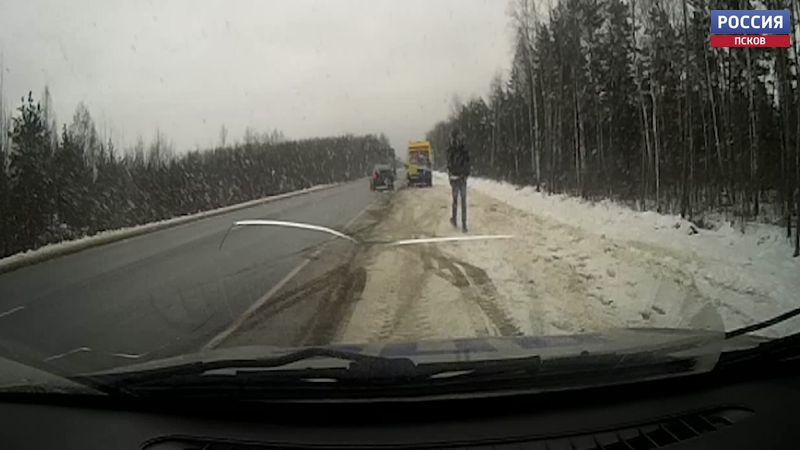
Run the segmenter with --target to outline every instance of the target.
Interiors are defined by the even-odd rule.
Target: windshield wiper
[[[777,339],[768,340],[755,346],[741,350],[736,350],[728,351],[722,354],[715,370],[727,370],[733,368],[737,371],[749,367],[762,372],[767,366],[794,361],[800,359],[800,333],[791,335]]]
[[[438,375],[456,377],[463,374],[484,375],[503,373],[513,369],[535,371],[540,363],[539,356],[508,359],[480,361],[464,361],[416,364],[408,358],[382,357],[322,347],[310,347],[283,355],[249,359],[233,359],[201,361],[130,372],[113,372],[89,375],[91,379],[127,389],[135,390],[137,386],[185,386],[192,383],[213,384],[224,384],[236,380],[236,384],[257,379],[261,381],[277,382],[316,379],[327,379],[338,382],[356,382],[360,384],[381,384],[427,380]],[[283,369],[297,362],[311,361],[319,358],[349,362],[347,365],[316,368]]]
[[[132,384],[117,384],[134,395],[144,397],[171,397],[183,399],[221,398],[240,401],[346,399],[354,400],[388,396],[393,397],[487,393],[521,389],[546,390],[624,383],[656,377],[675,376],[692,373],[695,363],[694,358],[642,353],[637,355],[612,353],[595,355],[585,354],[543,361],[539,356],[509,359],[418,364],[414,370],[404,374],[392,371],[392,364],[382,365],[379,371],[355,364],[342,368],[320,368],[261,370],[238,369],[233,373],[210,372],[199,375],[170,376]]]
[[[115,384],[136,384],[163,381],[169,378],[188,376],[201,376],[211,371],[226,369],[266,369],[277,368],[299,362],[323,357],[360,363],[360,367],[374,368],[376,371],[388,369],[391,365],[391,370],[401,373],[405,373],[414,365],[411,360],[404,358],[386,358],[339,350],[319,347],[310,347],[282,355],[258,358],[213,360],[192,362],[140,370],[132,372],[114,372],[97,375],[92,375],[93,379],[104,379]]]
[[[729,331],[725,333],[725,338],[730,339],[742,335],[767,328],[786,321],[796,316],[800,315],[800,306],[767,320]]]
[[[282,355],[251,359],[208,360],[134,371],[115,371],[91,375],[92,379],[102,381],[116,388],[138,395],[189,397],[221,397],[242,399],[279,398],[354,397],[392,392],[400,395],[420,392],[451,393],[488,386],[493,390],[511,389],[522,386],[535,389],[559,388],[565,385],[629,382],[631,377],[640,378],[676,375],[693,371],[696,355],[683,354],[703,343],[691,340],[655,348],[641,348],[629,351],[592,353],[585,351],[575,355],[543,359],[540,355],[471,360],[465,357],[455,361],[416,362],[407,358],[382,357],[322,347],[307,348]]]
[[[765,363],[777,363],[797,359],[800,355],[800,333],[795,333],[775,339],[769,339],[754,346],[738,350],[728,351],[722,354],[715,370],[724,370],[733,367],[741,368],[745,365],[753,365],[761,369]],[[764,329],[786,321],[800,315],[800,306],[766,320],[730,331],[725,333],[725,339],[731,339]]]

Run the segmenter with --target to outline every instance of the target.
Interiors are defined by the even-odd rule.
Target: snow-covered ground
[[[548,196],[530,187],[520,189],[509,184],[483,179],[475,179],[471,181],[471,188],[522,210],[579,228],[585,232],[614,240],[630,249],[640,248],[644,245],[665,250],[682,259],[683,271],[690,274],[701,295],[711,300],[721,316],[727,329],[766,319],[800,305],[800,259],[791,257],[793,248],[782,227],[755,223],[748,224],[744,234],[727,223],[720,223],[715,230],[698,229],[678,216],[636,211],[610,201],[591,203],[563,195]],[[763,331],[767,335],[774,335],[800,329],[800,319]],[[661,262],[669,264],[671,256],[665,255]]]
[[[797,306],[800,289],[800,261],[791,257],[791,249],[779,227],[755,226],[744,235],[725,225],[716,231],[691,230],[691,224],[676,217],[647,212],[637,212],[611,202],[589,203],[565,196],[547,196],[534,190],[481,179],[470,179],[469,192],[470,234],[514,234],[514,240],[437,244],[396,248],[375,246],[366,253],[367,283],[338,341],[365,342],[465,337],[488,335],[533,335],[575,333],[630,326],[730,329],[762,320]],[[438,174],[433,189],[409,189],[398,191],[384,220],[373,231],[374,237],[385,240],[413,237],[461,235],[448,224],[450,195],[446,178]],[[772,336],[800,328],[800,320],[793,320],[762,333]]]

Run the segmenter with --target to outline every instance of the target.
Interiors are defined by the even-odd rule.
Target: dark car
[[[394,190],[395,173],[393,169],[390,165],[376,165],[373,169],[370,179],[370,189],[374,191],[380,189]]]

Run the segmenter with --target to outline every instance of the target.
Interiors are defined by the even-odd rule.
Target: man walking
[[[453,129],[451,133],[450,144],[447,150],[447,165],[452,192],[452,213],[450,221],[453,226],[457,228],[457,205],[459,197],[461,202],[462,220],[462,231],[467,233],[467,214],[466,191],[467,178],[470,173],[470,160],[468,151],[466,150],[460,137],[458,129]]]

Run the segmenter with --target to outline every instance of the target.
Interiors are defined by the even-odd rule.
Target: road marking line
[[[14,308],[13,308],[2,313],[0,313],[0,318],[2,318],[8,316],[25,308],[25,306],[18,306]]]
[[[203,350],[210,350],[215,348],[226,339],[259,309],[272,297],[290,281],[307,265],[313,260],[317,259],[321,253],[324,246],[336,238],[332,238],[327,242],[323,243],[311,256],[305,259],[295,267],[282,279],[254,303],[241,315],[224,330],[212,338],[203,348]],[[343,226],[346,231],[357,219],[363,215],[374,202],[373,199],[360,211]]]
[[[300,272],[307,264],[311,262],[311,259],[305,259],[295,267],[282,279],[254,303],[240,316],[224,330],[209,341],[202,349],[206,350],[214,349],[227,338],[247,320],[286,284]]]

